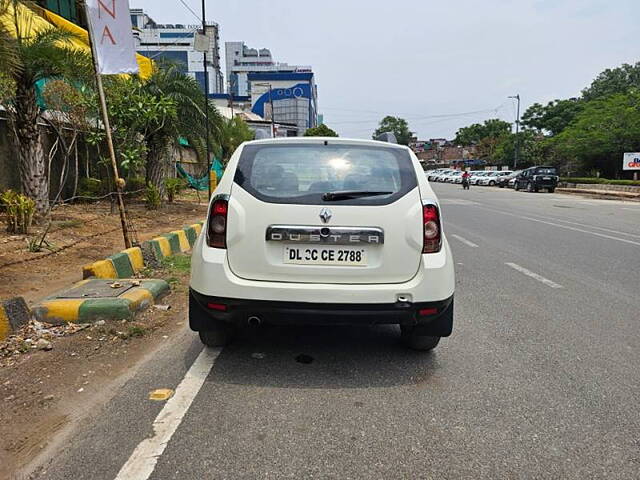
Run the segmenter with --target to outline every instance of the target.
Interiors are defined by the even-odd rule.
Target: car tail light
[[[428,316],[435,315],[438,313],[438,309],[436,308],[427,308],[423,309],[420,309],[418,313],[420,317],[421,316]]]
[[[441,224],[440,220],[438,207],[435,205],[429,204],[423,206],[423,235],[424,239],[423,248],[423,253],[436,253],[441,250],[442,240]]]
[[[211,247],[215,248],[226,249],[227,213],[228,215],[228,198],[215,198],[210,210],[207,234],[207,244]]]

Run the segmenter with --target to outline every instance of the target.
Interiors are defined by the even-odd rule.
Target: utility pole
[[[271,124],[272,138],[275,138],[275,116],[274,105],[272,95],[272,87],[270,83],[269,86],[269,97],[271,109]]]
[[[519,162],[520,152],[520,142],[521,142],[519,134],[520,130],[520,109],[521,99],[519,94],[507,97],[513,99],[517,99],[517,108],[516,131],[516,142],[514,160],[513,168],[515,171]]]
[[[205,118],[206,140],[207,171],[208,181],[208,196],[210,199],[212,195],[211,182],[211,153],[209,133],[210,132],[209,123],[209,83],[207,59],[207,52],[203,52],[204,81],[205,93],[204,91],[205,103]],[[202,0],[202,22],[203,34],[208,38],[207,34],[206,15],[206,0]],[[211,44],[209,39],[207,50]]]

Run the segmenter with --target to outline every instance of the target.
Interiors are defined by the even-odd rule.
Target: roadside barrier
[[[97,261],[83,267],[83,278],[120,279],[133,277],[146,267],[158,267],[165,258],[176,254],[188,252],[194,245],[202,229],[203,221],[189,226],[157,237],[145,242],[139,247],[135,247],[122,251],[103,260]]]
[[[31,317],[31,313],[25,301],[22,297],[17,297],[1,302],[0,305],[0,341],[3,341],[7,338],[17,329],[28,322]]]

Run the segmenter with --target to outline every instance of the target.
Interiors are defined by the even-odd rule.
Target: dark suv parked
[[[541,166],[535,166],[522,171],[516,178],[514,186],[515,190],[525,189],[530,192],[537,192],[541,189],[546,189],[551,193],[553,193],[558,183],[558,178],[556,170],[554,167]]]

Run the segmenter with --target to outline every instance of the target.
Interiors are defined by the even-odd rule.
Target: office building
[[[166,60],[177,63],[183,71],[197,80],[204,91],[205,85],[204,62],[204,52],[196,51],[194,43],[197,33],[202,33],[202,25],[164,24],[158,24],[141,9],[131,9],[131,19],[137,41],[137,52],[156,61]],[[220,62],[219,25],[213,22],[208,22],[206,29],[209,47],[206,53],[209,84],[209,94],[224,93],[224,83]]]

